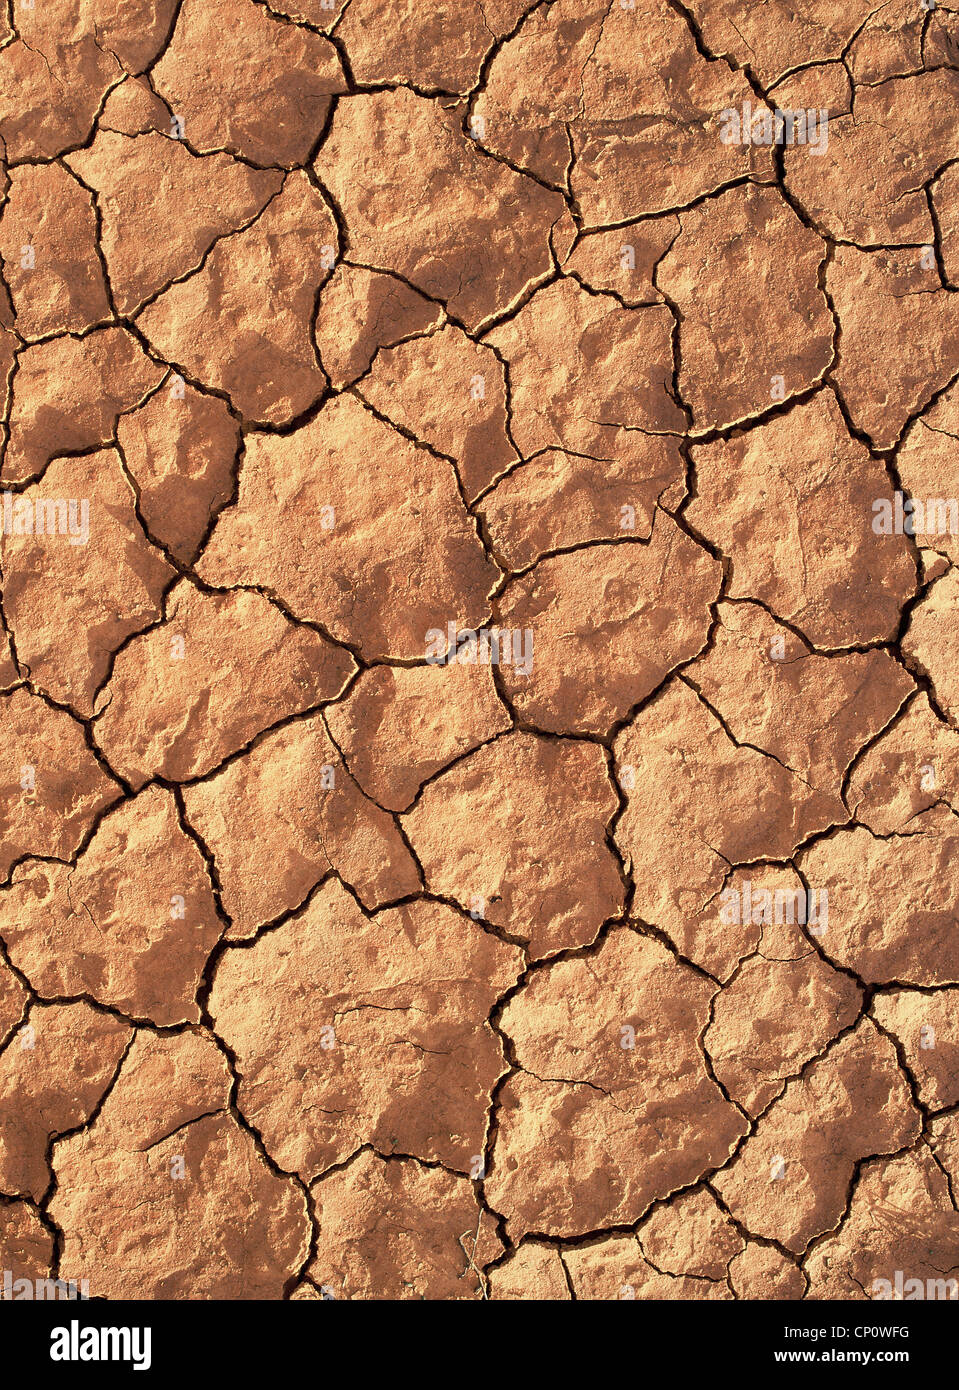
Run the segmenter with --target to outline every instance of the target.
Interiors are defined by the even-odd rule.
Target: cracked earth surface
[[[868,1300],[897,1270],[921,1282],[959,1276],[959,524],[959,9],[915,0],[733,0],[104,0],[7,0],[0,10],[0,377],[3,383],[0,681],[0,1265],[16,1279],[83,1279],[106,1299]],[[818,111],[823,142],[726,139],[721,126],[746,108]]]

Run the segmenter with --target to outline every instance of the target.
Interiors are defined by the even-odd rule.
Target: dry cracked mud
[[[14,1281],[72,1280],[103,1300],[872,1300],[902,1277],[959,1298],[959,8],[926,0],[484,0],[446,4],[352,0],[11,0],[0,17],[0,703],[0,1273]]]

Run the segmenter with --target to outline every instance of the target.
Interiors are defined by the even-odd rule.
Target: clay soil
[[[80,1281],[106,1299],[865,1300],[895,1280],[959,1276],[959,10],[915,0],[455,0],[10,0],[0,15],[0,381],[2,385],[0,710],[0,1275]]]

